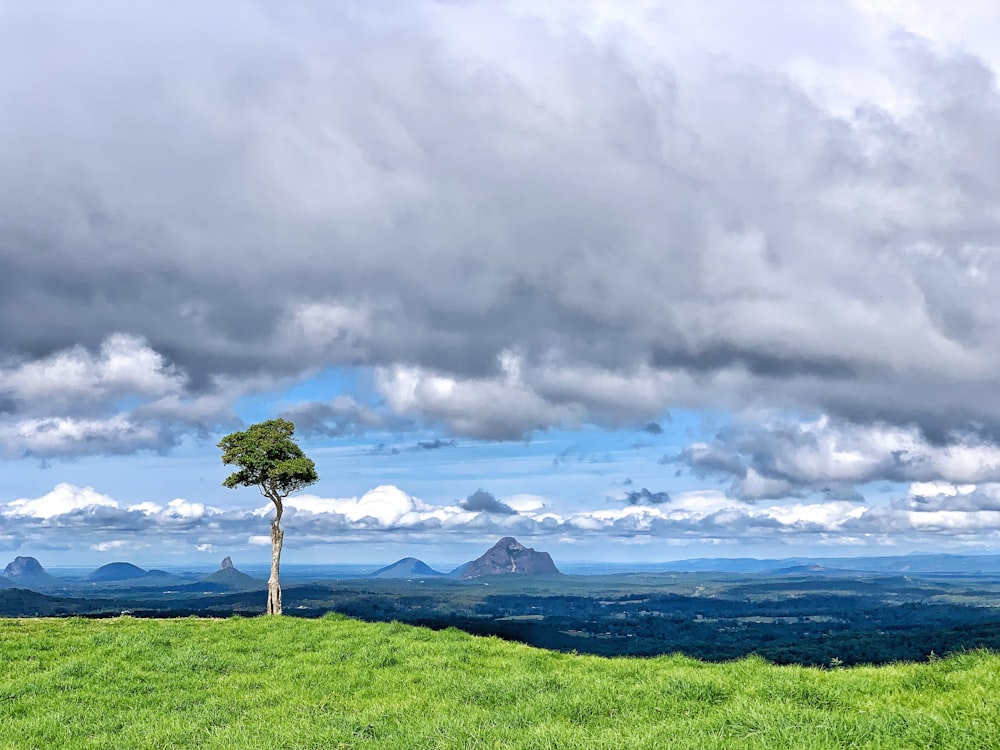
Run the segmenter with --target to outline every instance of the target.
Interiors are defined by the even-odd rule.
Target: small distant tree
[[[222,460],[225,465],[236,465],[240,469],[227,477],[222,484],[229,488],[257,486],[261,494],[272,501],[277,512],[271,523],[272,562],[268,586],[267,613],[280,615],[282,611],[281,592],[279,579],[280,561],[284,533],[280,527],[284,499],[289,495],[319,481],[314,462],[308,458],[293,439],[294,423],[283,419],[275,419],[252,425],[245,431],[233,433],[223,438],[217,446],[223,450]]]

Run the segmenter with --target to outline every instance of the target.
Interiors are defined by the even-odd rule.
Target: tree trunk
[[[280,528],[279,523],[280,518],[276,518],[271,523],[272,558],[270,575],[268,582],[267,614],[282,615],[281,590],[279,580],[280,558],[283,539],[283,532]]]

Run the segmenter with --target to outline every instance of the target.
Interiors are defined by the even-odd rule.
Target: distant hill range
[[[194,581],[162,570],[153,569],[145,570],[131,563],[125,562],[113,562],[100,567],[89,575],[85,580],[88,584],[111,586],[118,588],[143,588],[168,586],[177,591],[209,590],[214,592],[255,590],[264,588],[265,582],[241,572],[234,567],[231,558],[227,556],[220,565],[220,569],[209,575]]]
[[[156,569],[146,570],[131,563],[118,561],[101,566],[81,581],[83,585],[93,587],[104,587],[116,589],[131,589],[168,587],[172,588],[191,584],[190,579],[162,570]]]
[[[825,576],[854,577],[871,575],[871,573],[859,570],[854,570],[847,568],[832,568],[817,564],[805,564],[801,565],[797,565],[765,571],[764,575],[787,576],[799,576],[808,575]]]
[[[411,557],[407,557],[397,561],[372,573],[368,578],[390,578],[395,579],[400,578],[404,579],[439,576],[444,576],[445,574],[435,570],[419,559]]]
[[[98,568],[87,577],[86,581],[92,583],[115,584],[155,585],[168,584],[173,582],[182,583],[185,579],[162,570],[154,569],[146,570],[127,562],[112,562]]]
[[[906,555],[849,557],[837,558],[808,558],[804,557],[776,559],[736,558],[706,558],[682,560],[658,564],[657,569],[661,571],[684,572],[726,572],[753,573],[767,575],[832,575],[865,573],[885,575],[916,574],[944,575],[949,574],[980,575],[1000,575],[1000,555],[964,555],[941,553],[914,553]]]
[[[34,557],[18,556],[6,566],[3,572],[3,578],[8,580],[10,584],[24,587],[43,586],[50,586],[54,579]]]
[[[560,574],[548,552],[540,552],[526,547],[512,537],[504,537],[477,559],[462,566],[452,573],[462,579],[471,579],[487,576],[510,575],[556,575]]]

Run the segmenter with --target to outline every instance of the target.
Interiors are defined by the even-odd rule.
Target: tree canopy
[[[292,422],[279,418],[252,425],[247,430],[230,434],[223,438],[217,446],[223,450],[222,460],[224,464],[238,466],[238,470],[226,478],[223,483],[228,488],[257,486],[266,497],[279,504],[281,499],[318,481],[315,465],[292,438],[295,428]]]

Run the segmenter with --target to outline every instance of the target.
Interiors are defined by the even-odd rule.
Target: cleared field
[[[711,665],[685,658],[613,659],[555,653],[451,630],[438,632],[396,624],[369,624],[330,615],[322,619],[262,618],[147,620],[124,618],[109,620],[62,619],[0,620],[0,748],[338,748],[377,749],[568,748],[620,750],[635,748],[992,748],[1000,746],[1000,655],[975,651],[927,663],[829,670],[776,666],[755,658]]]

